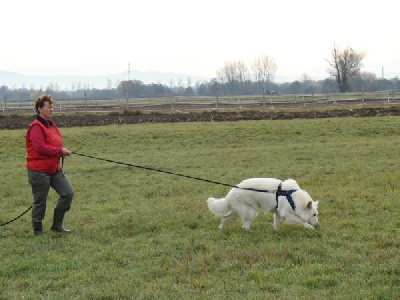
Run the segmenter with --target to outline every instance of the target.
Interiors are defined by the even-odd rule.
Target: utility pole
[[[128,86],[130,78],[130,63],[128,63],[128,78],[127,82],[125,86],[126,102],[126,109],[128,112]]]

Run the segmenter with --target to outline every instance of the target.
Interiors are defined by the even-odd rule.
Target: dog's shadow
[[[300,226],[293,225],[289,224],[281,224],[278,230],[274,230],[271,225],[266,227],[264,222],[257,224],[254,223],[250,230],[246,230],[241,228],[240,224],[231,225],[226,227],[218,231],[226,238],[242,238],[247,240],[252,243],[265,243],[265,239],[272,241],[272,240],[277,242],[282,241],[298,241],[304,243],[304,240],[315,240],[322,239],[323,235],[321,228],[318,228],[314,230],[306,229]]]

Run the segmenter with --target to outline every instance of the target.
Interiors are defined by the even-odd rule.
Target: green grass
[[[44,221],[45,233],[42,238],[34,238],[30,223],[30,213],[10,224],[0,228],[0,299],[396,299],[400,297],[399,217],[400,167],[400,119],[396,117],[377,117],[373,118],[342,118],[303,120],[149,124],[61,129],[67,146],[76,152],[235,185],[246,177],[295,178],[319,204],[321,229],[311,231],[292,225],[282,225],[276,233],[272,228],[273,215],[260,213],[249,232],[244,232],[239,221],[232,222],[221,231],[217,229],[220,221],[208,211],[205,201],[209,196],[222,197],[229,191],[227,187],[186,178],[96,160],[75,155],[66,159],[64,168],[73,183],[76,194],[71,211],[66,215],[65,224],[73,233],[69,235],[56,235],[48,232],[57,195],[51,191],[48,206],[48,212]],[[0,224],[14,218],[31,205],[32,198],[25,168],[24,130],[1,130],[0,135]]]

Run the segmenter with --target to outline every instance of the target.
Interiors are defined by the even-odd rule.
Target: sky
[[[3,0],[1,4],[0,25],[0,70],[36,76],[102,76],[131,70],[169,72],[213,78],[226,62],[242,61],[250,68],[256,58],[262,55],[267,55],[273,58],[277,66],[276,79],[300,80],[305,75],[315,80],[329,77],[327,70],[329,66],[326,60],[331,58],[331,52],[334,45],[342,50],[348,47],[365,54],[362,71],[373,73],[380,77],[391,78],[400,75],[400,40],[398,15],[400,8],[400,0],[361,1],[351,0],[324,1],[318,0],[281,0],[277,1],[257,0],[236,1],[232,0],[130,0],[97,1],[81,0],[58,1],[50,0]]]

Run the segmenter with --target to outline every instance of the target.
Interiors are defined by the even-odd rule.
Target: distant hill
[[[85,86],[92,88],[105,89],[110,81],[112,87],[116,87],[120,81],[127,80],[128,78],[128,72],[124,72],[113,74],[97,76],[39,76],[27,75],[14,72],[0,70],[0,86],[7,86],[10,88],[19,88],[23,87],[28,88],[32,87],[36,89],[42,88],[44,89],[50,85],[56,85],[61,89],[66,89],[71,90],[74,85],[75,90],[79,84],[81,88]],[[211,80],[210,78],[199,76],[184,74],[161,72],[148,72],[133,70],[131,70],[129,76],[129,80],[137,80],[141,81],[145,84],[149,84],[153,83],[162,84],[169,86],[172,79],[173,85],[177,85],[180,81],[182,85],[186,85],[190,76],[192,86],[198,81],[202,82]]]

